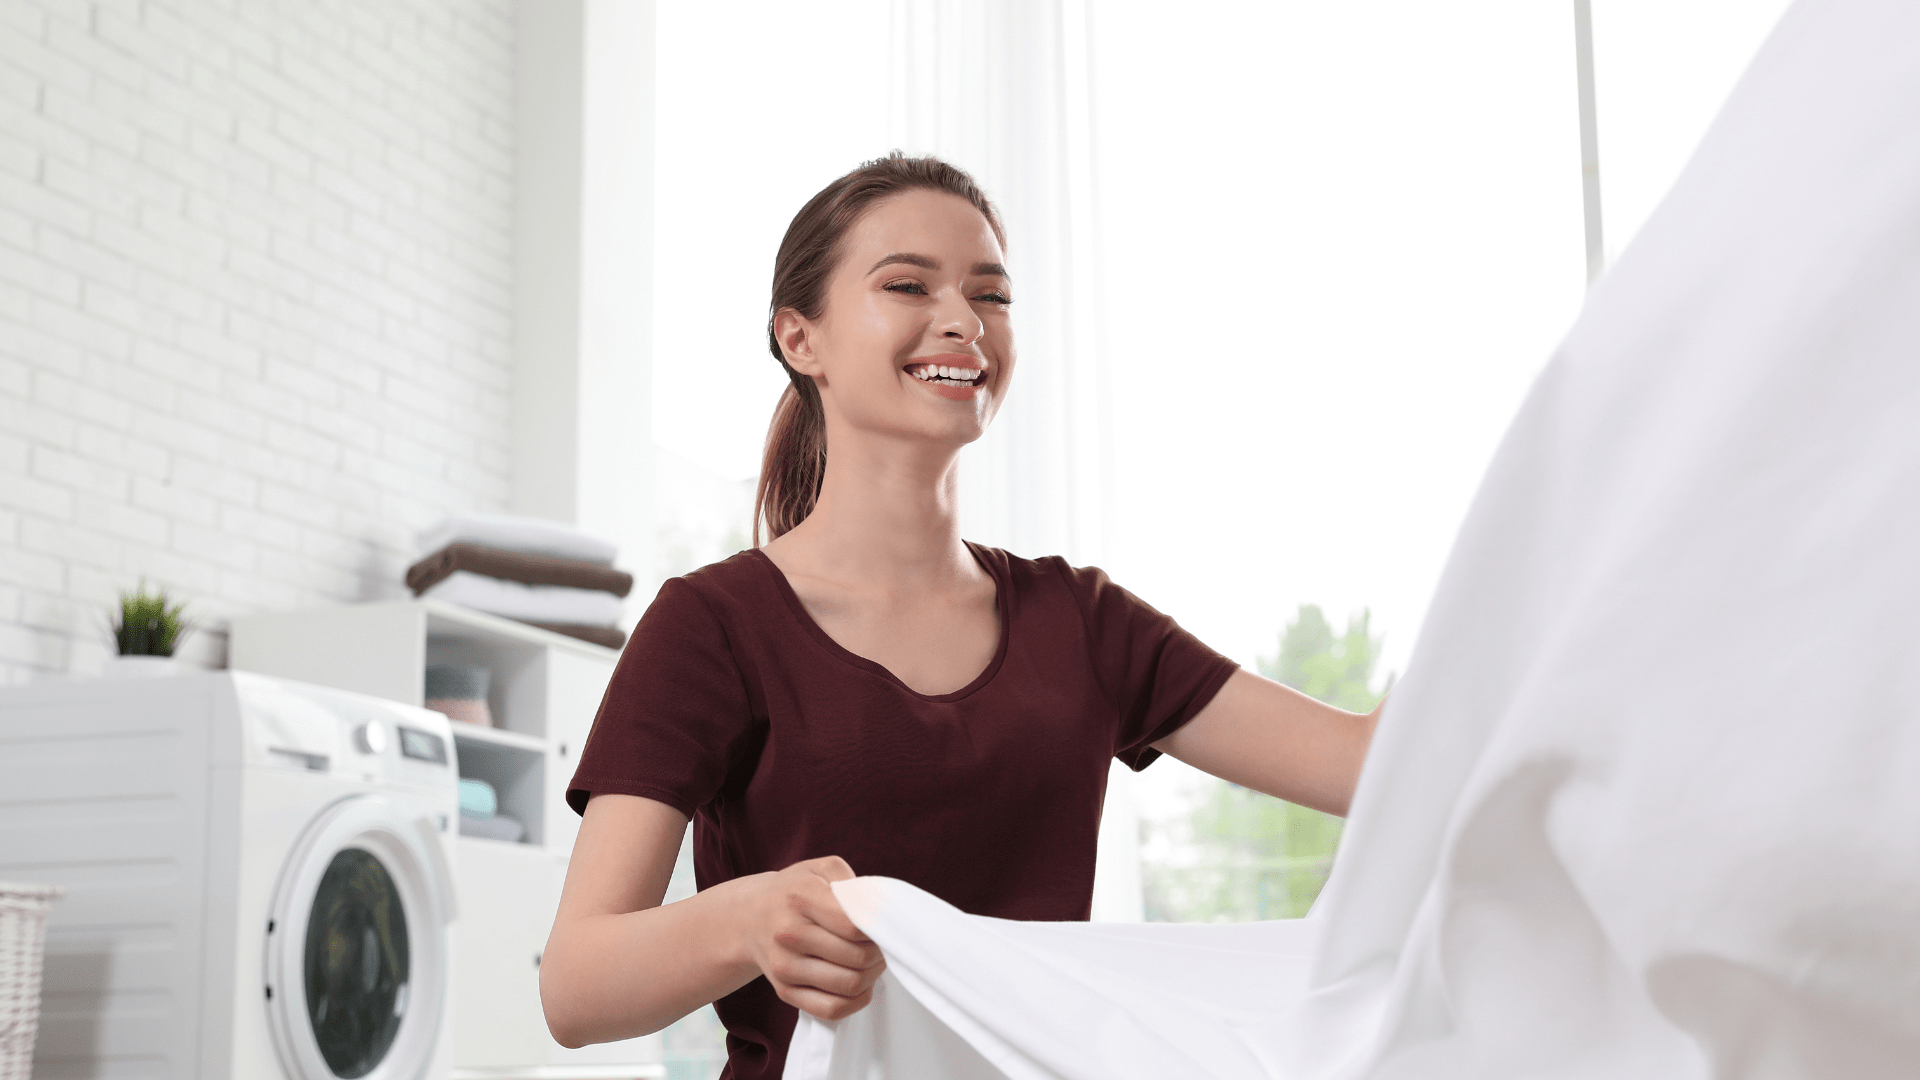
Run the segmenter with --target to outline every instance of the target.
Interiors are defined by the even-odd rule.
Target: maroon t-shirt
[[[625,647],[580,760],[567,800],[580,812],[591,793],[636,794],[671,805],[693,820],[696,881],[699,888],[813,858],[839,854],[859,874],[901,878],[970,913],[1020,920],[1085,920],[1090,912],[1097,835],[1110,757],[1142,769],[1159,754],[1149,746],[1184,724],[1211,699],[1237,667],[1094,569],[1075,569],[1058,557],[1032,560],[969,544],[999,591],[1000,645],[984,672],[959,691],[930,697],[911,690],[882,666],[840,647],[812,620],[777,566],[755,549],[666,582]],[[739,1080],[779,1078],[797,1016],[762,976],[714,1004],[729,1033],[729,1076]]]

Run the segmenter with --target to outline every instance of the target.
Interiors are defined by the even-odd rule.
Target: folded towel
[[[498,807],[496,792],[492,786],[483,780],[462,777],[458,784],[459,812],[464,819],[483,820],[492,818],[496,815]]]
[[[626,640],[626,633],[614,627],[542,622],[527,620],[523,620],[536,627],[576,638],[616,650],[622,649]]]
[[[561,586],[603,591],[624,598],[632,588],[633,575],[600,563],[484,547],[467,543],[453,543],[425,557],[408,569],[405,582],[417,595],[457,571],[466,571],[528,585]]]
[[[437,551],[451,544],[463,543],[504,550],[530,553],[610,565],[619,549],[613,543],[587,534],[561,523],[542,519],[508,515],[484,514],[458,514],[416,534],[417,551],[423,554]]]
[[[460,835],[510,842],[517,842],[524,836],[525,828],[521,823],[511,817],[497,816],[489,819],[480,820],[463,817],[460,822]]]
[[[422,596],[524,621],[609,627],[621,619],[624,607],[622,600],[609,592],[560,586],[528,585],[459,570],[424,591]]]

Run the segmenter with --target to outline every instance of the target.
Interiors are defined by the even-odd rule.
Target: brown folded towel
[[[617,628],[604,626],[534,622],[530,622],[526,624],[550,631],[573,637],[619,651],[625,644],[626,634]]]
[[[405,580],[416,596],[459,570],[531,585],[563,586],[605,591],[624,598],[632,588],[633,575],[602,564],[498,549],[456,542],[424,558],[408,569]]]

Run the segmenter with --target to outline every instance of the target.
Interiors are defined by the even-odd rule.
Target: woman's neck
[[[911,587],[930,578],[970,577],[979,571],[961,540],[957,517],[957,450],[912,443],[884,445],[868,440],[847,440],[829,453],[821,493],[812,512],[802,523],[768,547],[781,568],[841,582],[859,581],[884,590],[894,586]]]

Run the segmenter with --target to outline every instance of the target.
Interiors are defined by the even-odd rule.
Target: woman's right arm
[[[721,883],[674,904],[661,905],[688,820],[667,804],[636,796],[600,793],[589,800],[574,848],[556,918],[539,972],[543,1008],[554,1039],[568,1048],[651,1033],[765,974],[782,1000],[823,1019],[838,1019],[865,1007],[884,964],[878,949],[846,918],[828,885],[855,875],[841,858],[827,857]]]

